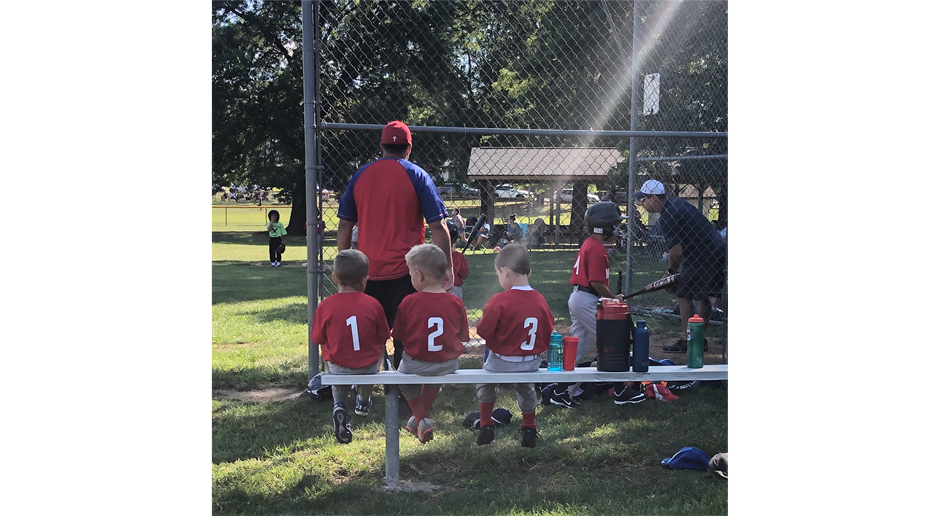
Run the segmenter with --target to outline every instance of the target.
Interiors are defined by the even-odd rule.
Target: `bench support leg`
[[[386,486],[393,488],[398,486],[399,482],[399,389],[397,385],[389,385],[385,397],[385,419],[386,433],[385,437],[386,449]]]

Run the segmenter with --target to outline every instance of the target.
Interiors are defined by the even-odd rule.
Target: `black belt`
[[[594,288],[577,285],[577,290],[584,292],[586,292],[597,297],[600,297],[600,294]]]

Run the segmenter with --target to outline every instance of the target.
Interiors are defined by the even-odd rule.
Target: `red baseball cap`
[[[398,145],[412,145],[412,139],[410,130],[407,125],[400,121],[392,121],[386,125],[382,132],[381,143],[383,144]]]

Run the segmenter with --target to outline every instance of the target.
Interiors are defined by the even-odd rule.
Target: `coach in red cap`
[[[444,288],[450,290],[454,281],[451,259],[451,242],[446,223],[447,211],[429,174],[420,167],[408,161],[412,146],[412,137],[408,126],[399,120],[387,124],[383,130],[380,144],[381,158],[362,167],[354,173],[340,201],[338,212],[339,222],[337,237],[338,250],[350,249],[353,226],[358,224],[358,249],[369,257],[369,277],[365,292],[378,300],[383,306],[389,327],[393,327],[398,306],[404,297],[415,292],[404,256],[413,246],[425,243],[425,220],[430,228],[433,243],[442,249],[448,261]],[[397,370],[402,354],[403,346],[401,340],[394,340],[395,349],[393,366]]]

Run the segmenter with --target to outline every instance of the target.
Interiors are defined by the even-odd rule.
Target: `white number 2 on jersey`
[[[535,345],[536,333],[538,329],[538,319],[534,317],[529,317],[524,320],[524,328],[528,328],[529,337],[528,341],[521,343],[521,350],[530,350],[534,349]]]
[[[434,339],[443,334],[443,319],[439,317],[432,317],[428,319],[428,329],[436,327],[437,329],[428,336],[428,351],[432,352],[441,351],[444,346],[434,344]]]
[[[352,316],[345,320],[347,326],[350,326],[352,335],[354,351],[360,351],[359,331],[358,333],[357,316]]]

